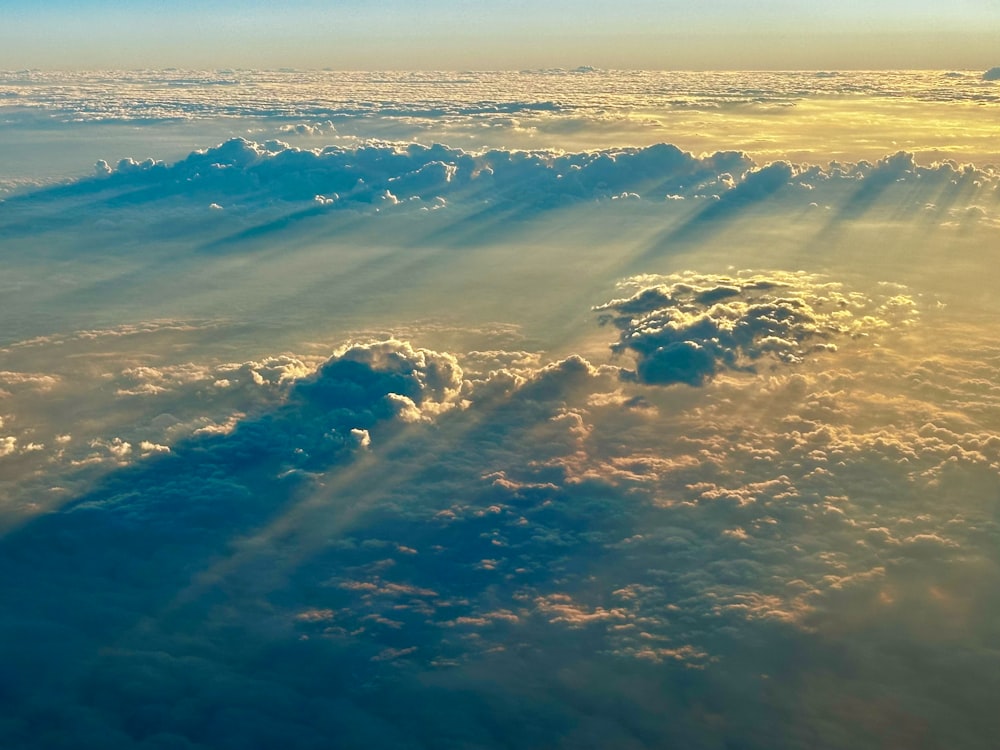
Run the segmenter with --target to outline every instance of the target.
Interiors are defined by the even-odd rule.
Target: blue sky
[[[11,0],[2,3],[4,22],[0,31],[1,68],[184,67],[327,67],[347,69],[464,68],[518,69],[529,67],[592,65],[627,68],[977,68],[992,65],[1000,23],[1000,4],[993,1],[926,2],[831,3],[772,0],[750,4],[729,0],[710,2],[548,2],[543,7],[521,0],[492,5],[464,0],[412,3],[393,0],[371,3],[294,0],[285,3],[160,1],[120,2],[98,1],[37,3]]]

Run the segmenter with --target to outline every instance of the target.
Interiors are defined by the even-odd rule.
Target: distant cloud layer
[[[655,109],[692,106],[712,108],[758,104],[788,106],[809,96],[864,96],[930,102],[998,102],[1000,95],[988,73],[931,71],[716,72],[609,70],[585,67],[574,69],[540,69],[517,72],[343,71],[294,70],[282,71],[228,70],[211,72],[170,70],[84,72],[40,70],[0,71],[0,103],[15,107],[43,107],[55,116],[78,121],[151,121],[224,117],[313,118],[311,127],[330,135],[330,118],[378,116],[382,117],[449,118],[476,116],[609,111],[616,113],[628,107]],[[594,100],[592,86],[603,95]],[[302,127],[302,136],[315,133]]]

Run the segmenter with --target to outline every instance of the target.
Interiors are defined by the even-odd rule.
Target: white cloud
[[[18,449],[17,442],[17,438],[12,436],[0,437],[0,457],[3,457],[13,455]]]

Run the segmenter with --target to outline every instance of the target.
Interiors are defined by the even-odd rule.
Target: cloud
[[[732,276],[709,276],[681,274],[663,278],[661,284],[643,287],[629,298],[617,299],[595,308],[602,322],[614,325],[621,333],[612,351],[633,354],[637,360],[637,369],[622,374],[646,383],[700,385],[722,371],[754,372],[762,359],[793,364],[819,352],[835,350],[837,340],[866,336],[884,327],[912,324],[917,312],[914,298],[899,293],[873,298],[844,289],[842,285],[802,273],[781,272]]]
[[[311,123],[305,122],[293,124],[286,124],[279,127],[278,131],[283,134],[313,137],[331,135],[337,132],[334,123],[327,119],[325,122],[317,122]]]
[[[385,394],[375,413],[383,417],[393,414],[407,422],[417,421],[454,407],[462,388],[462,370],[453,356],[422,349],[415,349],[408,343],[395,340],[388,340],[380,343],[351,345],[338,351],[331,359],[319,368],[315,377],[303,380],[293,390],[293,397],[304,398],[309,404],[322,409],[350,409],[358,405],[372,402],[377,394]],[[369,383],[361,383],[356,375],[367,371],[380,374]]]
[[[752,736],[772,745],[778,725],[800,732],[841,715],[833,696],[852,689],[875,701],[887,685],[903,701],[924,705],[924,721],[943,737],[959,738],[988,700],[932,665],[957,658],[989,685],[988,666],[969,661],[991,637],[990,606],[971,604],[999,580],[993,561],[996,537],[978,491],[997,486],[1000,446],[992,435],[997,395],[964,344],[984,345],[968,337],[905,379],[897,376],[908,356],[900,338],[923,325],[895,284],[861,292],[807,273],[643,276],[627,285],[636,292],[601,311],[632,319],[681,312],[710,318],[720,328],[758,325],[749,309],[794,299],[809,306],[811,319],[788,315],[792,362],[751,335],[723,340],[757,366],[769,357],[781,366],[752,378],[724,363],[688,397],[573,355],[549,363],[533,352],[486,350],[451,355],[395,339],[346,344],[311,368],[290,354],[198,371],[183,367],[135,374],[183,390],[223,374],[274,395],[270,407],[219,432],[169,444],[107,439],[92,449],[133,458],[62,511],[42,517],[0,542],[9,605],[2,619],[8,714],[25,717],[3,729],[9,739],[44,730],[41,717],[66,710],[113,748],[161,741],[216,746],[222,737],[287,733],[290,747],[320,747],[331,736],[352,746],[411,747],[410,735],[496,747],[526,736],[516,721],[485,735],[495,716],[532,722],[540,742],[555,743],[596,704],[610,719],[593,730],[605,745],[628,746],[632,721],[643,722],[646,746],[685,742],[715,731],[721,739]],[[894,730],[890,719],[862,710],[865,726],[846,723],[840,747]],[[799,354],[837,311],[832,339],[845,344],[820,360]],[[697,712],[710,699],[729,717],[723,725]],[[851,333],[868,334],[883,346],[849,345]],[[927,394],[929,387],[950,389],[948,403]]]
[[[720,173],[744,173],[753,165],[745,155],[725,152],[700,159],[668,145],[594,153],[566,154],[493,150],[475,153],[438,145],[365,145],[354,148],[331,146],[316,150],[302,150],[274,140],[262,144],[236,138],[168,166],[159,162],[124,159],[90,188],[104,190],[158,184],[167,192],[156,195],[204,195],[221,203],[259,200],[260,195],[287,201],[312,201],[316,195],[337,196],[336,206],[379,203],[387,194],[396,202],[414,200],[429,202],[438,197],[450,199],[463,196],[518,201],[545,193],[557,200],[608,198],[627,192],[663,194],[714,182]]]
[[[979,76],[912,71],[909,76],[888,76],[878,72],[762,72],[614,71],[585,66],[572,70],[552,69],[515,72],[467,71],[457,75],[415,71],[343,74],[339,71],[229,71],[225,77],[193,77],[183,71],[158,70],[94,73],[50,70],[4,72],[5,96],[28,109],[43,107],[68,120],[148,122],[242,116],[252,118],[293,118],[293,127],[309,116],[308,124],[349,117],[458,117],[462,115],[583,109],[593,107],[592,90],[578,83],[590,80],[603,90],[611,84],[631,86],[623,103],[606,96],[601,107],[656,105],[738,106],[764,103],[790,105],[807,94],[825,96],[864,95],[877,98],[910,99],[927,102],[990,101],[993,93],[976,84],[988,78],[989,71]],[[528,86],[537,95],[533,98],[516,98]],[[573,78],[576,85],[567,86],[566,78]]]
[[[758,165],[744,152],[724,151],[698,156],[669,144],[572,152],[548,150],[466,149],[434,144],[370,142],[305,149],[275,140],[259,142],[236,138],[173,162],[123,158],[114,167],[99,161],[96,176],[8,198],[5,228],[14,234],[34,231],[40,220],[57,228],[85,223],[95,231],[161,237],[197,237],[209,248],[289,231],[307,221],[334,221],[337,215],[444,212],[453,217],[470,212],[538,219],[559,208],[606,203],[667,218],[664,245],[721,229],[744,214],[836,208],[830,227],[881,209],[896,217],[926,215],[933,206],[941,224],[951,224],[953,212],[972,205],[982,209],[981,224],[997,221],[991,196],[998,180],[994,171],[946,161],[923,167],[906,151],[873,162],[833,163],[823,167],[779,161]],[[82,210],[78,200],[84,195],[92,201]]]
[[[283,73],[222,72],[259,95],[231,99],[234,88],[196,80],[173,87],[179,95],[102,99],[83,77],[38,73],[52,96],[64,97],[66,117],[264,115],[258,143],[236,139],[174,161],[112,160],[93,177],[4,203],[4,235],[41,251],[37,287],[26,258],[0,285],[25,297],[1,351],[0,466],[5,532],[0,541],[0,745],[25,748],[282,747],[839,747],[993,747],[999,534],[994,501],[1000,491],[1000,356],[989,294],[981,294],[982,249],[997,212],[994,171],[945,161],[925,166],[914,152],[815,167],[784,159],[756,162],[736,150],[698,156],[675,146],[540,148],[426,146],[358,138],[380,116],[388,129],[499,126],[511,138],[596,120],[573,91],[545,106],[570,75],[537,73],[539,106],[484,97],[482,83],[525,79],[472,73],[449,77],[454,104],[439,104],[428,74],[360,77],[369,97],[352,104],[319,97],[337,75],[301,74],[315,88],[306,107]],[[885,93],[884,75],[636,75],[664,107],[768,115],[777,129],[807,106],[803,91]],[[340,223],[292,234],[223,255],[203,240],[299,215],[345,217]],[[414,208],[436,206],[474,239],[431,253],[410,244]],[[71,254],[38,238],[58,239],[72,227],[74,261],[95,283],[63,289],[46,264]],[[982,81],[919,76],[907,96],[957,100]],[[336,119],[330,149],[297,149],[270,136],[303,144],[312,126]],[[540,219],[493,253],[501,225],[522,214]],[[688,220],[706,227],[713,241],[681,243],[675,226]],[[725,271],[737,252],[742,261],[816,271]],[[405,86],[425,93],[404,107],[377,93]],[[608,94],[603,128],[628,120]],[[619,73],[585,72],[599,86],[622,81]],[[396,336],[343,333],[398,324]],[[948,237],[948,263],[927,236]],[[115,236],[131,224],[149,243]],[[30,90],[32,74],[6,76]],[[236,274],[255,268],[253,287]]]
[[[113,327],[77,330],[64,334],[45,335],[17,341],[0,350],[4,354],[15,350],[30,348],[42,348],[50,346],[61,346],[73,342],[92,341],[106,338],[110,339],[146,335],[155,335],[167,332],[186,332],[216,328],[219,324],[213,321],[185,320],[154,320],[135,323],[125,323]]]

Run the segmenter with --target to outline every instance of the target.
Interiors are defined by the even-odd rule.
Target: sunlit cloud
[[[991,747],[996,679],[1000,393],[991,256],[1000,222],[994,136],[996,84],[977,71],[918,73],[628,73],[588,66],[512,73],[144,72],[103,74],[28,72],[2,74],[0,107],[16,157],[1,170],[4,324],[0,348],[0,554],[5,606],[0,618],[0,745],[25,748],[384,747],[921,747]]]

